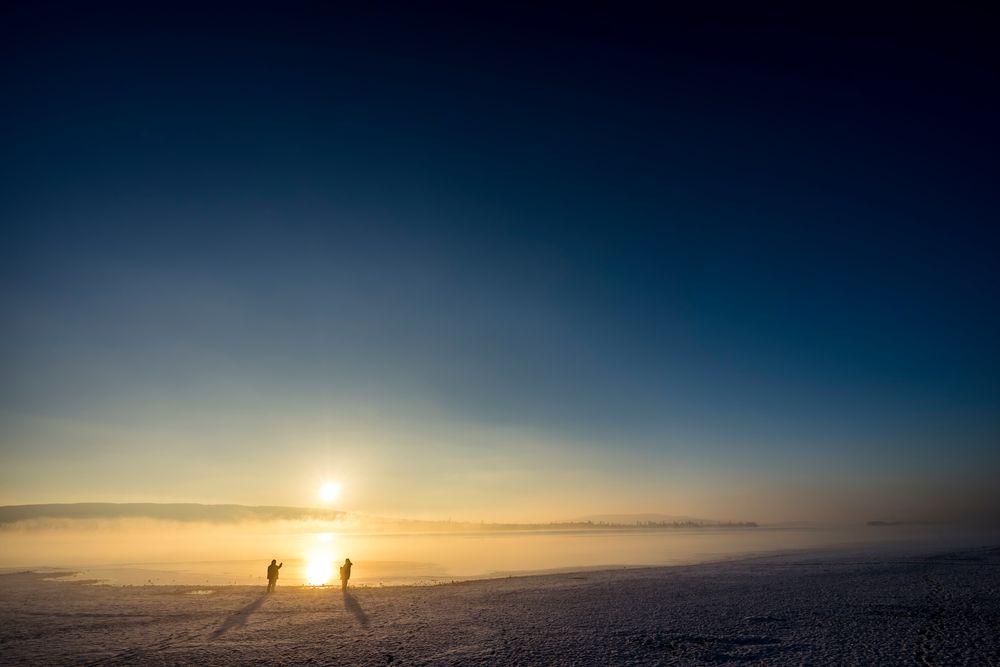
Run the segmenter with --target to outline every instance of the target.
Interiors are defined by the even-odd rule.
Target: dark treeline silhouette
[[[499,523],[466,521],[397,519],[371,516],[361,518],[342,511],[319,508],[274,506],[212,505],[188,503],[72,503],[0,506],[0,526],[25,521],[51,520],[128,519],[140,518],[183,522],[234,523],[257,521],[361,521],[371,529],[430,532],[479,531],[514,531],[664,529],[721,528],[757,528],[756,522],[715,521],[683,517],[645,518],[612,517],[538,523]]]
[[[734,528],[754,528],[759,526],[756,522],[715,522],[693,521],[637,521],[634,526],[645,528],[710,528],[715,527]]]
[[[480,523],[481,528],[493,530],[582,530],[605,529],[621,530],[632,529],[673,529],[696,528],[758,528],[757,522],[703,521],[694,520],[670,521],[639,520],[632,522],[621,522],[591,521],[583,521],[555,522],[536,524],[495,523]]]
[[[873,526],[877,527],[882,526],[930,526],[946,524],[948,522],[940,522],[921,520],[908,521],[892,520],[873,520],[867,522],[866,526]]]

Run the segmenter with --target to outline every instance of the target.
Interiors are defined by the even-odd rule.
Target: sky
[[[0,504],[100,501],[314,506],[322,482],[342,483],[342,509],[390,516],[504,521],[566,519],[594,513],[648,512],[759,521],[1000,517],[1000,307],[996,24],[983,15],[671,13],[634,4],[586,10],[570,5],[272,3],[66,6],[14,2],[3,7],[0,191]]]

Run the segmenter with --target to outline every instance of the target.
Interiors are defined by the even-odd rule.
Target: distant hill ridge
[[[143,518],[187,522],[212,522],[225,523],[258,520],[300,520],[307,519],[334,520],[344,516],[346,512],[317,508],[270,506],[249,506],[233,504],[210,505],[193,503],[94,503],[43,504],[0,506],[0,524],[39,519],[102,519]]]

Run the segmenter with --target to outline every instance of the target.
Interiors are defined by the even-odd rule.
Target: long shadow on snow
[[[369,620],[368,617],[352,594],[345,590],[343,593],[345,606],[354,616],[357,621],[363,628],[367,628],[369,624]]]
[[[214,631],[211,636],[213,639],[217,639],[230,630],[237,629],[243,626],[246,622],[249,616],[259,608],[269,596],[263,592],[260,596],[240,610],[230,615],[219,628]]]

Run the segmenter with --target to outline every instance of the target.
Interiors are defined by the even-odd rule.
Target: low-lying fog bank
[[[952,548],[979,543],[988,532],[945,525],[817,527],[731,527],[719,526],[615,529],[578,527],[543,530],[386,530],[384,524],[367,525],[363,518],[341,515],[329,520],[312,518],[303,520],[175,521],[145,518],[91,519],[37,519],[0,525],[0,568],[58,567],[79,570],[81,578],[95,578],[114,584],[254,585],[263,582],[266,564],[273,558],[285,563],[280,576],[284,585],[317,585],[334,583],[339,564],[347,557],[355,563],[354,581],[365,585],[424,584],[462,579],[585,568],[687,564],[782,551],[864,545],[886,549],[898,544]]]

